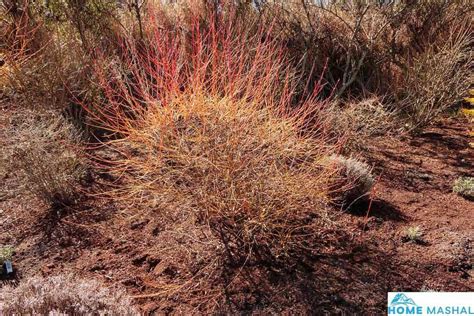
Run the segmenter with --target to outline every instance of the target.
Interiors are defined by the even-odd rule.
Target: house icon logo
[[[390,304],[392,306],[401,306],[399,305],[408,306],[417,306],[417,305],[414,301],[414,300],[408,297],[403,293],[399,293],[395,295]]]
[[[392,292],[388,292],[387,299],[387,313],[389,316],[438,315],[474,315],[474,292]]]
[[[423,310],[422,306],[418,306],[413,299],[409,297],[403,293],[396,293],[392,300],[390,302],[388,306],[388,313],[389,315],[393,314],[398,315],[423,315]]]

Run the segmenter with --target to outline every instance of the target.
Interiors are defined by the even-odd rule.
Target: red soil
[[[295,272],[261,271],[248,270],[248,278],[242,278],[237,292],[229,291],[228,311],[267,313],[271,312],[302,313],[343,312],[373,314],[380,314],[385,312],[387,291],[417,291],[421,290],[472,291],[474,287],[472,276],[474,217],[474,203],[452,193],[452,184],[458,176],[473,174],[474,156],[468,145],[467,121],[450,119],[416,137],[408,137],[403,140],[385,137],[374,139],[365,155],[374,166],[374,172],[380,176],[369,215],[366,219],[367,205],[361,206],[357,210],[342,215],[341,222],[348,227],[351,237],[337,248],[317,256],[304,264],[305,268]],[[33,197],[9,195],[7,189],[15,186],[13,175],[4,175],[0,206],[0,245],[10,244],[15,246],[14,263],[18,279],[35,274],[47,275],[65,272],[73,272],[82,276],[99,278],[109,285],[122,283],[132,295],[156,292],[157,279],[180,276],[173,263],[157,256],[154,250],[161,224],[152,218],[138,217],[117,213],[111,204],[94,200],[86,202],[68,216],[59,220]],[[154,298],[136,299],[145,312],[186,312],[189,307],[176,302],[157,302]],[[418,225],[424,233],[422,243],[403,242],[405,228]],[[3,112],[1,124],[8,124],[7,114]],[[1,141],[7,143],[7,137],[0,137]]]

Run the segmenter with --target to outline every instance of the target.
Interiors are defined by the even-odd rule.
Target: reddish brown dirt
[[[288,273],[269,272],[252,275],[247,283],[242,282],[242,293],[229,293],[228,310],[261,313],[307,313],[337,312],[381,314],[385,311],[387,291],[412,291],[427,290],[466,291],[474,289],[472,273],[474,218],[474,203],[452,193],[452,183],[458,176],[473,174],[473,152],[468,146],[467,121],[450,119],[416,137],[407,137],[403,140],[384,137],[373,140],[364,156],[374,165],[374,172],[380,177],[368,218],[368,205],[359,206],[354,212],[341,215],[341,223],[346,226],[352,237],[339,247],[317,256],[305,264],[306,269]],[[3,174],[0,207],[0,245],[10,244],[15,246],[14,263],[18,279],[36,274],[47,275],[71,271],[82,276],[99,278],[109,285],[120,284],[126,287],[132,295],[156,292],[155,280],[167,273],[174,278],[180,271],[172,271],[173,263],[155,255],[156,237],[160,230],[160,223],[152,218],[131,216],[117,212],[111,203],[90,199],[59,220],[43,205],[33,197],[17,195],[10,189],[16,187],[15,174]],[[157,303],[153,298],[136,300],[146,313],[183,312],[188,308],[175,301],[165,305]],[[423,232],[423,243],[403,242],[404,232],[409,226],[419,226]],[[1,125],[8,124],[8,112],[3,112]],[[0,135],[4,146],[8,143],[8,135]]]

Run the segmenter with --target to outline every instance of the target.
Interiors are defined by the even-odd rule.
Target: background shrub
[[[60,112],[78,127],[88,132],[88,125],[80,103],[99,97],[93,81],[91,68],[96,48],[107,51],[116,38],[113,34],[118,33],[118,5],[106,0],[66,1],[47,1],[43,3],[18,0],[5,0],[0,7],[3,28],[1,33],[0,54],[5,64],[0,70],[2,77],[0,81],[0,90],[4,100],[9,104],[21,105],[23,108],[34,109],[41,112],[45,109]]]
[[[453,35],[453,38],[447,39],[445,43],[430,46],[410,63],[404,74],[403,90],[399,92],[397,104],[403,114],[408,120],[410,130],[417,130],[429,124],[444,111],[455,103],[461,101],[463,96],[469,88],[472,76],[471,71],[473,57],[471,48],[473,41],[472,33],[469,29],[465,29],[463,33]]]
[[[34,277],[21,281],[17,287],[7,286],[2,287],[0,295],[0,313],[7,315],[20,315],[25,314],[36,315],[139,315],[139,311],[132,306],[130,298],[126,295],[124,291],[116,289],[108,289],[95,280],[89,280],[79,279],[71,275],[59,275],[46,278]]]
[[[474,200],[474,178],[472,177],[461,177],[457,179],[456,180],[453,186],[453,192],[454,192],[466,198],[467,199]]]
[[[334,135],[335,139],[344,139],[344,153],[355,153],[365,149],[365,147],[373,137],[392,134],[400,130],[396,123],[399,114],[397,110],[384,103],[380,97],[373,96],[359,101],[347,102],[333,102],[323,111],[330,122],[331,127],[330,132]]]
[[[74,127],[58,116],[50,112],[51,117],[47,118],[43,117],[38,118],[26,117],[20,118],[17,126],[13,126],[10,134],[14,137],[8,149],[7,163],[11,172],[16,174],[21,180],[21,191],[32,193],[54,208],[69,205],[75,201],[79,194],[78,189],[79,182],[86,173],[86,169],[77,146],[79,136]]]
[[[327,85],[327,92],[339,97],[363,96],[367,92],[381,95],[390,94],[403,85],[404,70],[409,66],[412,59],[426,52],[433,45],[442,45],[454,34],[462,34],[461,28],[470,22],[469,16],[472,12],[474,6],[468,1],[449,1],[439,0],[426,2],[404,1],[393,1],[382,3],[366,1],[280,1],[263,1],[258,8],[264,22],[272,26],[275,36],[285,43],[297,62],[303,61],[303,69],[309,77],[323,73],[324,81]],[[313,78],[312,83],[319,82]]]
[[[449,1],[439,0],[426,2],[396,1],[381,4],[373,2],[342,2],[334,1],[317,3],[313,1],[259,1],[253,4],[247,1],[209,1],[205,2],[183,1],[145,5],[140,1],[131,0],[121,4],[105,0],[70,1],[59,0],[30,4],[15,0],[7,0],[2,7],[5,27],[2,44],[8,67],[8,83],[5,88],[19,102],[31,105],[51,105],[65,111],[80,127],[85,128],[89,122],[79,104],[94,102],[101,96],[89,79],[94,79],[91,68],[97,49],[112,60],[122,58],[128,48],[125,37],[133,37],[141,41],[142,49],[154,38],[154,26],[147,24],[151,16],[162,30],[166,29],[182,39],[191,34],[190,29],[196,26],[196,19],[201,29],[212,29],[213,23],[233,25],[225,32],[240,34],[248,39],[260,36],[258,29],[267,29],[266,35],[283,45],[289,57],[286,62],[292,64],[295,87],[290,101],[296,103],[316,89],[322,89],[325,95],[338,98],[361,100],[375,94],[387,104],[386,109],[396,109],[411,130],[426,126],[457,99],[456,94],[466,88],[469,64],[472,57],[467,49],[472,41],[470,37],[472,5],[469,1]],[[182,57],[180,67],[192,66],[192,56]],[[284,87],[283,78],[278,79]]]

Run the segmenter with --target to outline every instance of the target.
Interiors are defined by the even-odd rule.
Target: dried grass
[[[366,149],[366,147],[374,137],[388,135],[401,131],[400,125],[397,128],[398,111],[385,104],[379,97],[374,96],[369,98],[347,103],[340,104],[335,102],[329,107],[325,111],[332,127],[331,132],[338,138],[344,138],[344,153],[356,153]]]
[[[21,281],[18,287],[4,286],[0,294],[0,313],[7,315],[22,315],[26,314],[31,315],[138,315],[139,311],[132,305],[130,299],[123,290],[111,289],[105,287],[95,280],[89,280],[79,279],[71,275],[60,275],[46,278],[34,277]]]

